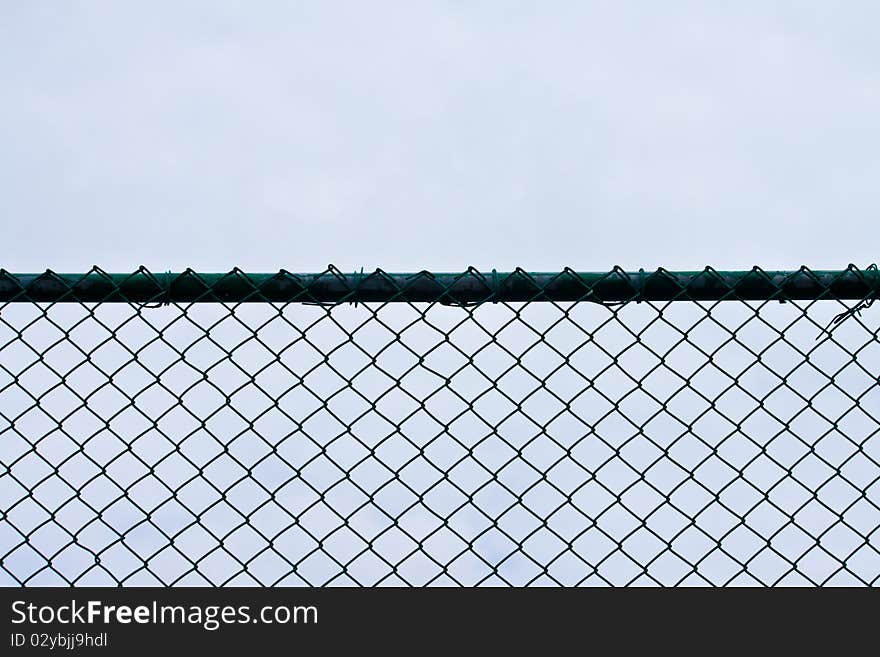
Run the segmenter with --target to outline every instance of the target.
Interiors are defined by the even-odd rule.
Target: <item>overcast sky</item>
[[[255,2],[53,2],[0,0],[0,210],[4,231],[1,267],[12,271],[83,271],[94,265],[124,273],[144,264],[153,270],[250,271],[382,268],[393,270],[533,269],[715,268],[837,268],[876,260],[880,99],[880,4],[864,2]],[[851,320],[831,340],[816,343],[817,330],[842,308],[830,304],[791,327],[800,306],[775,304],[736,336],[754,347],[770,329],[778,348],[699,355],[691,346],[713,337],[727,340],[741,304],[724,305],[670,357],[663,332],[703,312],[691,303],[664,310],[665,321],[640,334],[640,349],[623,349],[640,317],[654,319],[653,305],[621,309],[627,319],[596,332],[595,345],[627,354],[600,381],[573,378],[566,385],[603,392],[605,402],[629,399],[606,425],[596,419],[601,400],[573,408],[610,451],[635,431],[666,444],[678,438],[682,416],[714,445],[734,414],[744,435],[790,469],[787,437],[774,413],[822,412],[792,430],[809,442],[821,430],[832,436],[816,450],[849,484],[877,481],[877,461],[852,460],[852,443],[877,430],[876,337]],[[120,364],[72,374],[60,385],[26,347],[67,373],[81,358],[47,349],[63,326],[78,326],[80,307],[52,308],[52,320],[32,322],[33,307],[4,308],[7,347],[0,347],[0,448],[13,475],[26,483],[79,448],[48,441],[37,406],[55,422],[86,397],[97,418],[109,422],[118,412],[92,392],[107,378],[131,399]],[[125,522],[89,539],[76,524],[98,516],[94,509],[44,522],[63,534],[57,546],[33,527],[48,518],[34,509],[55,492],[33,486],[16,508],[0,522],[0,582],[26,579],[76,531],[85,541],[41,572],[75,579],[98,555],[117,582],[155,550]],[[675,545],[709,582],[725,582],[746,563],[760,582],[773,582],[794,566],[815,583],[838,574],[876,583],[877,549],[869,545],[860,553],[838,536],[854,526],[862,543],[876,530],[875,505],[860,487],[861,510],[854,504],[836,528],[788,538],[752,514],[742,529],[765,530],[788,560],[779,572],[764,571],[736,536],[723,547],[744,550],[720,565],[705,556],[717,549],[697,536]],[[106,344],[135,349],[142,340],[191,359],[199,355],[169,328],[157,342],[149,322],[173,321],[181,309],[102,308],[85,323],[96,337],[113,313],[142,315]],[[795,518],[796,496],[780,487],[781,520],[814,529],[825,505],[855,499],[823,483],[817,457],[790,476],[819,490],[816,505]],[[238,389],[254,394],[271,386],[251,372],[252,386],[217,368],[197,391],[229,411],[249,412]],[[357,456],[358,446],[323,413],[302,431],[329,455]],[[558,353],[576,353],[585,343],[582,328],[606,324],[606,310],[582,304],[568,334],[557,335]],[[290,305],[277,323],[277,354],[302,366],[287,331],[323,309]],[[535,569],[505,557],[505,542],[465,550],[481,558],[472,580],[498,562],[525,581]],[[136,362],[149,393],[186,379],[156,356]],[[63,425],[90,457],[115,462],[118,444],[93,441],[87,419]],[[257,427],[260,436],[302,456],[303,446],[280,415]],[[694,421],[726,376],[753,398],[718,401],[705,428]],[[339,351],[342,364],[320,359],[336,349],[324,347],[308,385],[318,387],[361,356]],[[523,334],[498,337],[499,352],[477,368],[508,367],[499,347],[532,346],[533,334],[517,323]],[[109,430],[140,458],[139,422],[118,420]],[[522,405],[516,419],[544,417],[542,431],[558,440],[546,418],[561,400]],[[430,384],[458,391],[454,375],[446,383],[405,377],[400,388],[429,398]],[[202,347],[233,333],[205,320],[191,326]],[[538,428],[496,421],[492,435],[524,441]],[[171,400],[203,424],[215,409],[185,395]],[[132,567],[103,543],[124,534],[138,554]],[[660,402],[646,398],[654,386],[672,400],[655,429],[645,418]],[[692,479],[713,492],[730,479],[708,468]],[[420,344],[419,329],[439,341],[434,315],[398,342]],[[231,540],[234,564],[211,581],[224,582],[251,553]],[[623,534],[620,518],[594,508],[600,530]],[[347,387],[366,396],[392,384],[363,377]],[[351,435],[376,442],[384,433],[346,418]],[[470,328],[510,312],[501,305],[476,310]],[[561,444],[543,440],[526,457],[543,464]],[[700,448],[694,440],[663,456],[687,464]],[[652,447],[639,438],[622,457],[637,466]],[[730,439],[724,456],[738,463],[755,447]],[[583,483],[585,469],[547,477],[556,486]],[[363,307],[334,309],[334,321],[352,321],[371,312]],[[556,546],[528,544],[523,551],[547,564]],[[325,553],[340,559],[358,541],[346,534]],[[724,515],[713,509],[691,528],[712,532]],[[136,407],[152,423],[165,414],[142,395]],[[490,465],[508,452],[499,440],[477,456]],[[536,352],[521,367],[540,372],[555,356]],[[302,412],[306,404],[276,391],[276,407]],[[638,567],[651,563],[650,537],[639,536]],[[525,319],[533,325],[561,311],[547,303]],[[299,570],[313,584],[337,576],[338,561],[325,573]],[[177,440],[190,431],[180,419],[159,428]],[[334,340],[329,320],[313,329],[317,345]],[[133,501],[166,499],[165,492],[125,490]],[[662,371],[630,396],[632,374]],[[482,439],[477,427],[452,425],[456,439]],[[598,491],[586,489],[574,504],[588,513]],[[70,331],[62,346],[89,344],[89,333]],[[554,518],[540,499],[528,501],[545,525]],[[737,482],[775,481],[755,466]],[[763,366],[787,374],[778,399],[767,391],[779,384]],[[650,525],[670,546],[672,519]],[[281,391],[301,371],[270,373]],[[126,485],[137,466],[118,465],[116,484]],[[329,507],[301,525],[337,522]],[[407,438],[433,438],[427,427],[406,425]],[[310,543],[301,537],[280,551],[291,558]],[[439,307],[437,316],[457,323],[465,311]],[[640,477],[667,495],[662,472]],[[582,430],[562,425],[557,432],[570,442],[581,438]],[[70,469],[51,482],[64,491],[77,474]],[[589,370],[602,359],[592,353],[571,365]],[[826,555],[802,557],[820,535]],[[571,550],[596,564],[588,540]],[[293,480],[311,485],[325,476],[312,470]],[[506,394],[518,384],[514,377],[491,386]],[[438,441],[437,464],[456,450]],[[186,309],[189,319],[227,307]],[[653,508],[646,505],[635,519],[646,527]],[[758,404],[766,409],[747,423],[740,418]],[[174,563],[153,570],[172,582]],[[479,410],[485,416],[499,413],[504,400]],[[212,436],[225,436],[236,425],[228,419]],[[607,469],[609,486],[623,482],[618,470]],[[763,364],[746,377],[737,373],[760,358]],[[693,373],[713,354],[706,379]],[[490,510],[497,502],[480,498],[472,507]],[[226,475],[208,472],[204,480],[219,484]],[[658,561],[670,582],[680,576]],[[586,575],[576,562],[571,582]],[[270,481],[260,470],[246,481]],[[364,331],[352,343],[370,344]],[[733,494],[734,512],[746,513]],[[461,403],[482,395],[471,389]]]
[[[460,270],[466,267],[601,270],[614,265],[686,269],[710,264],[720,268],[866,265],[876,258],[880,92],[880,4],[868,2],[207,2],[32,2],[0,4],[0,207],[6,232],[2,267],[16,271],[106,269],[128,272],[142,263],[153,269],[317,270],[332,262],[343,268]]]

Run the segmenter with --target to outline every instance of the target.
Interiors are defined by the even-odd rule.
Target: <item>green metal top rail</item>
[[[217,302],[222,303],[259,302],[287,303],[292,302],[331,304],[350,302],[437,302],[452,305],[472,305],[486,302],[575,301],[609,303],[633,301],[798,300],[830,299],[849,300],[874,299],[880,292],[880,275],[875,264],[863,269],[850,265],[847,269],[834,271],[803,268],[792,271],[767,271],[756,267],[746,271],[717,271],[708,267],[704,270],[676,272],[665,270],[627,272],[619,267],[607,272],[577,272],[568,268],[556,273],[530,273],[520,269],[509,272],[480,272],[472,267],[461,273],[389,273],[381,271],[346,273],[332,266],[320,273],[247,273],[235,268],[232,272],[200,274],[190,269],[179,273],[152,273],[143,267],[130,274],[106,273],[99,269],[77,274],[46,272],[39,274],[11,273],[0,269],[0,302],[161,303]]]

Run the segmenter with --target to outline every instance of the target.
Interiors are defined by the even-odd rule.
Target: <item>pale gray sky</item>
[[[82,270],[93,264],[126,272],[143,263],[154,269],[321,269],[330,261],[344,268],[461,270],[465,267],[602,270],[612,266],[688,268],[711,264],[719,268],[865,265],[877,257],[872,239],[877,201],[880,47],[876,35],[880,6],[869,2],[416,2],[31,2],[0,6],[0,206],[7,237],[3,266],[13,270]]]
[[[518,316],[508,304],[455,308],[289,306],[267,324],[265,304],[152,307],[9,304],[0,326],[0,584],[215,583],[397,583],[391,566],[409,583],[877,583],[879,423],[877,334],[853,319],[819,343],[820,328],[844,307],[836,303],[702,306],[644,303],[618,309],[533,303]],[[835,268],[873,262],[880,89],[879,4],[864,2],[392,2],[6,2],[0,3],[0,203],[6,238],[1,267],[15,271],[135,270],[322,270],[329,262],[345,269],[434,270],[654,268]],[[558,323],[536,346],[533,331]]]

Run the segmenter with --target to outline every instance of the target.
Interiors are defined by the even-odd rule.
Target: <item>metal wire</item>
[[[14,274],[0,270],[0,584],[15,585],[584,585],[877,584],[880,579],[880,355],[875,318],[866,313],[878,291],[876,266],[838,271],[657,272],[555,273],[344,273],[333,267],[316,274],[161,273]]]

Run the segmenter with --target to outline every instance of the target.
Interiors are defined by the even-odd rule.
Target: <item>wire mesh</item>
[[[873,317],[857,313],[874,299],[876,268],[817,274],[808,270],[772,275],[757,269],[734,278],[710,269],[684,277],[667,272],[545,275],[465,272],[458,276],[362,274],[250,275],[149,274],[19,275],[0,272],[0,583],[7,585],[768,585],[877,584],[880,573],[880,388],[880,347]],[[560,293],[559,277],[579,282],[578,293]],[[398,281],[429,282],[418,294]]]

